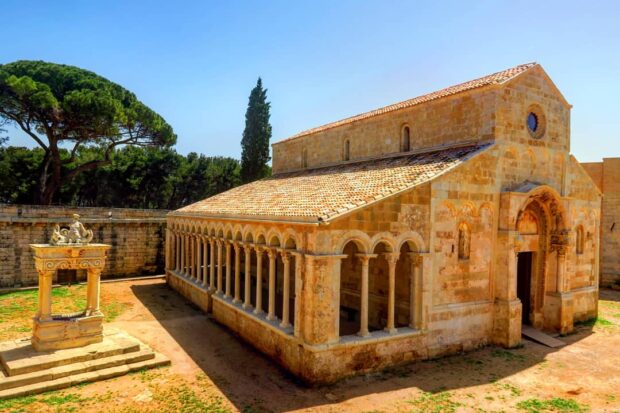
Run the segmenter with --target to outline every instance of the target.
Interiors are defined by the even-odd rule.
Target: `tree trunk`
[[[39,205],[51,205],[56,193],[60,187],[62,178],[61,173],[62,164],[61,163],[60,153],[55,143],[50,142],[49,151],[46,155],[40,179]]]

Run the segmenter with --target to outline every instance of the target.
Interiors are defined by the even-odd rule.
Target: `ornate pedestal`
[[[38,351],[55,350],[82,346],[103,341],[102,326],[103,316],[99,308],[100,276],[105,264],[106,253],[112,247],[106,244],[66,245],[30,244],[31,248],[34,252],[35,266],[39,275],[39,291],[38,310],[34,318],[33,335],[31,341],[34,348]],[[86,308],[80,312],[72,314],[52,314],[51,302],[52,296],[52,283],[53,275],[59,269],[83,269],[87,271],[87,287]]]

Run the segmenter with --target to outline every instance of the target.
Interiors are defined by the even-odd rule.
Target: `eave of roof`
[[[376,203],[433,180],[488,149],[493,144],[486,142],[467,145],[460,145],[419,153],[409,153],[398,156],[282,174],[236,188],[172,212],[167,216],[203,219],[246,221],[308,225],[325,224],[343,216]]]

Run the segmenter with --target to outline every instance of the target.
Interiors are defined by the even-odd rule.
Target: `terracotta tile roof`
[[[327,221],[347,212],[426,182],[461,164],[474,155],[490,147],[489,143],[449,148],[427,152],[345,164],[309,170],[278,174],[271,177],[238,187],[190,205],[171,213],[172,216],[179,215],[277,220],[315,222]]]
[[[534,62],[521,65],[453,86],[397,103],[347,118],[321,126],[309,129],[301,132],[281,141],[282,142],[290,140],[340,126],[383,114],[401,109],[410,107],[434,100],[490,85],[503,83],[507,81],[537,65],[537,63]]]

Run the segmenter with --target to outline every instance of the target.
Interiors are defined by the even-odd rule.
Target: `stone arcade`
[[[408,361],[469,350],[491,343],[512,348],[520,343],[523,322],[541,330],[570,333],[574,323],[597,315],[600,192],[570,152],[570,106],[539,64],[530,63],[307,131],[273,145],[273,176],[226,192],[168,214],[167,278],[170,285],[253,345],[308,383],[328,382],[344,376]]]

